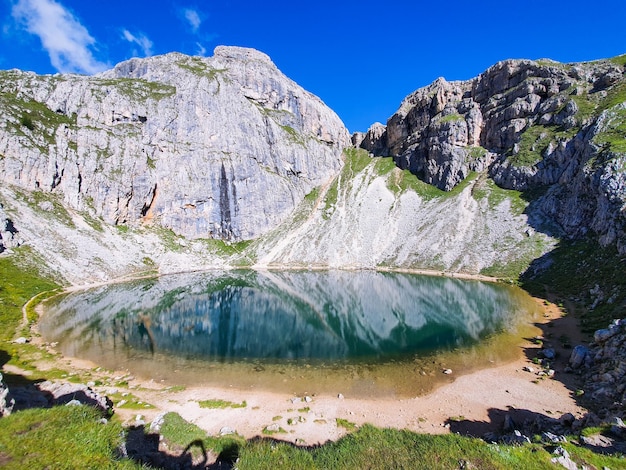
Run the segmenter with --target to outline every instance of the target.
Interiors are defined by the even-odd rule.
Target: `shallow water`
[[[248,270],[173,275],[96,288],[64,296],[48,303],[39,328],[46,341],[58,343],[63,355],[90,360],[108,369],[127,370],[141,377],[165,383],[191,385],[209,384],[242,388],[257,388],[303,393],[346,392],[361,396],[401,395],[408,396],[426,392],[438,382],[449,378],[441,373],[442,368],[466,370],[511,359],[519,350],[514,346],[538,309],[535,303],[523,290],[499,284],[442,277],[368,271],[280,271],[260,272]]]

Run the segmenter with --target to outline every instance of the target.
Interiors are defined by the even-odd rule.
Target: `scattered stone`
[[[452,374],[453,371],[450,369],[444,369],[443,372],[444,374],[448,375]]]
[[[79,400],[73,399],[71,400],[64,405],[66,406],[81,406],[82,404]]]
[[[235,430],[232,428],[228,426],[225,426],[220,429],[219,434],[222,436],[235,434]]]
[[[43,201],[39,203],[38,206],[41,210],[48,212],[50,212],[54,210],[54,206],[51,201]]]
[[[577,369],[583,365],[589,353],[589,349],[583,345],[577,345],[572,351],[569,361],[570,366],[574,369]]]
[[[556,357],[556,353],[555,349],[551,348],[545,348],[540,351],[539,355],[545,359],[550,360],[550,361],[555,359]]]
[[[300,397],[293,397],[292,399],[291,397],[291,402],[295,404],[298,403],[300,403],[302,401]]]
[[[594,334],[594,341],[597,343],[603,343],[605,342],[614,336],[618,333],[618,329],[616,328],[611,328],[607,329],[603,329],[597,330]]]
[[[522,370],[530,373],[534,373],[535,371],[536,370],[532,367],[530,366],[524,366]]]
[[[123,405],[127,404],[127,400],[123,399],[119,401],[116,406],[119,408],[120,407],[125,406]]]
[[[622,439],[626,439],[626,425],[621,418],[617,417],[613,417],[610,423],[611,424],[610,431],[613,435],[617,437]]]
[[[308,403],[312,402],[312,398],[309,396],[305,396],[304,399],[305,402]]]
[[[509,414],[506,414],[504,418],[503,429],[504,432],[511,432],[515,430],[516,426],[515,422]]]
[[[562,426],[571,427],[575,420],[576,420],[575,416],[571,413],[565,413],[559,418],[559,422]]]
[[[559,464],[565,468],[569,470],[578,470],[578,466],[570,457],[568,453],[563,447],[559,446],[554,450],[553,454],[555,457],[551,459],[551,463]]]
[[[166,413],[161,413],[154,418],[150,425],[149,429],[150,433],[154,433],[156,434],[160,433],[161,427],[163,426],[164,422],[164,417]]]
[[[13,343],[18,344],[26,344],[30,342],[30,339],[23,337],[19,337],[13,341]]]
[[[269,432],[276,432],[280,431],[280,427],[279,424],[276,423],[266,426],[265,430]]]
[[[344,399],[344,395],[341,393],[339,393],[337,397],[338,399],[342,400]]]
[[[557,435],[550,432],[543,432],[541,436],[543,441],[557,444],[560,443],[566,443],[567,441],[566,437],[562,435]]]
[[[9,415],[12,411],[15,404],[15,400],[9,397],[9,390],[7,386],[4,382],[2,373],[0,373],[0,417]]]

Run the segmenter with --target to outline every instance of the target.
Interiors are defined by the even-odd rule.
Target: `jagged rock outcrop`
[[[575,64],[562,64],[551,61],[507,60],[494,65],[476,78],[466,81],[448,82],[441,78],[407,97],[382,131],[377,124],[360,139],[359,145],[375,155],[392,156],[399,167],[408,169],[424,181],[449,191],[473,171],[489,170],[489,174],[500,187],[518,190],[549,189],[542,203],[545,214],[559,225],[567,236],[576,237],[595,232],[603,245],[616,243],[621,253],[626,253],[625,187],[626,141],[623,128],[626,117],[626,99],[625,56],[614,59]]]
[[[348,133],[338,117],[317,98],[284,76],[265,54],[247,48],[217,47],[212,58],[189,57],[178,53],[123,62],[108,72],[92,77],[69,75],[42,76],[14,70],[0,74],[0,108],[4,117],[0,130],[0,173],[3,183],[24,190],[58,194],[64,206],[102,218],[106,223],[134,225],[153,222],[188,238],[214,238],[237,240],[256,238],[281,222],[312,189],[323,184],[341,169],[341,150],[350,143]]]

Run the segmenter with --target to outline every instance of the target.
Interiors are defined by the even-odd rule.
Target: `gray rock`
[[[8,386],[4,383],[2,373],[0,373],[0,417],[9,415],[13,410],[15,403],[14,399],[9,396],[9,391]]]
[[[550,459],[552,463],[558,464],[565,468],[569,470],[578,470],[577,464],[571,459],[567,450],[560,446],[558,446],[553,452],[554,458]]]
[[[571,413],[564,413],[559,419],[559,423],[563,426],[567,427],[571,427],[575,420],[576,420],[575,416]]]
[[[594,341],[597,343],[603,343],[618,333],[618,329],[616,328],[610,328],[608,329],[601,329],[594,332]]]
[[[581,367],[584,363],[589,353],[589,349],[583,345],[576,345],[573,349],[569,359],[569,364],[573,369],[577,369]]]
[[[545,432],[541,434],[541,436],[543,441],[557,444],[560,443],[566,443],[567,441],[566,437],[562,435],[557,435],[550,432]]]

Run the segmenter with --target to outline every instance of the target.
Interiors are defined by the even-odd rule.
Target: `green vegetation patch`
[[[201,76],[205,76],[212,80],[216,78],[218,74],[222,74],[228,70],[226,69],[217,69],[212,67],[201,57],[193,56],[195,57],[186,57],[177,61],[176,64],[181,68],[191,72],[196,75]]]
[[[344,169],[353,175],[360,172],[366,168],[368,164],[372,163],[372,157],[370,157],[367,151],[363,149],[351,148],[344,149],[345,160],[345,164]]]
[[[521,134],[518,144],[518,151],[514,155],[511,150],[508,161],[515,166],[520,167],[531,167],[535,165],[543,159],[543,155],[549,144],[555,140],[555,132],[554,128],[540,125],[535,125],[530,127]]]
[[[9,341],[13,336],[16,329],[22,320],[22,306],[32,297],[45,291],[57,289],[59,285],[41,275],[36,266],[32,265],[27,262],[19,262],[19,255],[28,257],[30,250],[26,248],[18,248],[14,256],[10,257],[6,256],[0,257],[0,326],[0,341]]]
[[[94,85],[99,85],[105,88],[111,87],[121,94],[133,100],[140,101],[144,101],[149,99],[160,100],[175,95],[177,90],[175,86],[170,85],[138,78],[115,78],[111,79],[101,79],[94,81]]]
[[[341,427],[347,430],[348,431],[354,431],[357,429],[357,425],[345,419],[340,418],[336,418],[336,423],[337,427]]]
[[[593,142],[605,150],[617,153],[626,153],[626,108],[621,108],[610,112],[610,116],[605,123],[603,132],[600,133],[593,137]]]
[[[240,403],[237,403],[225,400],[217,399],[209,399],[207,400],[202,400],[198,402],[201,409],[202,408],[219,409],[232,408],[246,408],[247,406],[246,400]]]
[[[465,119],[462,115],[455,113],[451,114],[449,114],[440,118],[439,122],[442,123],[449,123],[453,122],[462,121]]]
[[[511,210],[514,215],[519,215],[523,213],[529,203],[525,200],[521,191],[504,189],[499,187],[493,180],[486,178],[476,183],[472,191],[472,194],[475,200],[479,201],[487,197],[489,208],[494,209],[506,200],[510,201]]]
[[[520,468],[529,469],[550,469],[555,467],[551,462],[553,446],[544,446],[540,444],[528,444],[521,446],[512,446],[488,444],[482,440],[455,435],[424,435],[406,431],[376,428],[365,424],[361,429],[344,437],[339,441],[312,448],[298,448],[286,443],[277,442],[273,440],[259,440],[247,443],[239,454],[238,469],[324,469],[328,468],[339,469],[365,468],[370,469],[455,469],[459,468],[498,469]],[[597,468],[621,468],[624,459],[617,457],[606,457],[570,444],[562,444],[576,463]]]
[[[170,448],[181,452],[186,449],[190,450],[192,455],[196,457],[201,455],[201,448],[214,453],[219,456],[219,460],[231,464],[235,462],[239,454],[240,450],[245,444],[245,440],[237,435],[231,435],[215,437],[210,437],[201,429],[197,426],[186,421],[176,413],[171,412],[164,415],[164,421],[161,427],[161,434]]]
[[[48,409],[32,409],[23,411],[1,418],[0,435],[0,465],[6,469],[43,468],[69,469],[74,468],[101,468],[134,469],[143,468],[130,460],[117,458],[117,449],[122,442],[124,434],[121,425],[113,420],[103,424],[98,421],[101,417],[95,409],[85,406],[61,406]]]
[[[575,303],[583,313],[580,319],[581,328],[585,332],[590,333],[600,328],[604,328],[622,311],[626,310],[626,257],[620,256],[614,246],[603,248],[594,240],[565,241],[560,242],[559,246],[547,255],[551,261],[548,267],[536,275],[526,274],[521,277],[522,287],[533,295],[546,297],[546,288]]]

